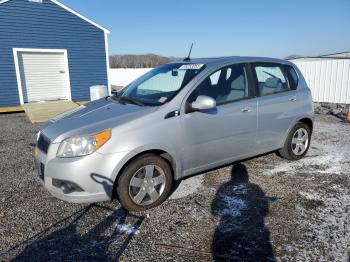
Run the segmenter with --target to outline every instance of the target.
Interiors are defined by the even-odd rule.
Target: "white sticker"
[[[202,68],[204,64],[184,64],[178,69],[181,70],[195,70],[200,69]]]
[[[167,97],[161,97],[158,101],[158,102],[163,103],[167,100]]]

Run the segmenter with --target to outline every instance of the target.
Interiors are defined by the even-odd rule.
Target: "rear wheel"
[[[293,127],[288,136],[286,140],[283,148],[278,151],[279,154],[284,158],[291,160],[298,160],[305,156],[309,148],[311,140],[311,132],[310,128],[307,124],[299,122]]]
[[[172,174],[170,166],[165,160],[158,156],[153,154],[146,154],[135,159],[125,168],[120,177],[118,182],[117,191],[118,197],[123,207],[131,211],[143,211],[159,205],[167,199],[171,190],[172,182]]]

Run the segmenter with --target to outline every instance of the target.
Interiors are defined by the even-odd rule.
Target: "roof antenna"
[[[190,57],[191,55],[193,44],[192,42],[188,56],[186,58],[185,57],[183,61],[189,61],[192,59]]]

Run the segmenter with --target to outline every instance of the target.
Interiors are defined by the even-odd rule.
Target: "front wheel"
[[[171,169],[169,165],[165,160],[158,156],[153,154],[147,154],[136,158],[123,171],[118,181],[117,192],[119,200],[123,207],[130,211],[143,211],[159,205],[166,200],[170,193],[172,185],[172,178],[173,180]]]
[[[293,127],[288,136],[286,140],[283,148],[278,151],[279,154],[284,158],[291,160],[298,160],[305,156],[309,148],[311,140],[311,130],[310,128],[307,124],[300,122]]]

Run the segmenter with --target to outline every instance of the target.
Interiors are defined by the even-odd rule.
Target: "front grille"
[[[50,144],[50,140],[42,134],[40,134],[37,144],[37,146],[40,150],[46,154],[47,154],[48,149]]]

